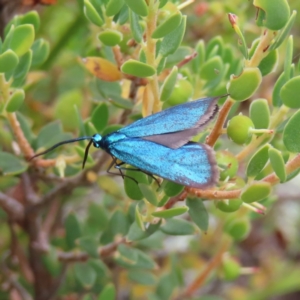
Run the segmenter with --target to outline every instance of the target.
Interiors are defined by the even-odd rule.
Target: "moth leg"
[[[120,168],[121,165],[125,164],[124,162],[120,162],[118,163],[116,158],[112,156],[112,161],[107,170],[107,173],[110,174],[120,176],[124,179],[126,177],[130,178],[132,180],[137,184],[139,183],[132,177],[124,174],[122,171],[123,168]],[[116,169],[118,169],[119,173],[117,173],[110,171],[113,167]],[[124,169],[126,169],[125,167]]]
[[[138,171],[143,173],[151,177],[158,185],[160,188],[160,183],[158,179],[152,174],[142,170],[138,168],[132,168],[122,167],[120,166],[126,163],[122,162],[120,163],[115,165],[115,168],[121,170],[119,171],[123,170],[127,170]],[[130,176],[127,175],[123,175],[128,177]]]

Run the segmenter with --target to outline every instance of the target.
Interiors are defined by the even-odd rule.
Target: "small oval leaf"
[[[11,113],[16,111],[20,108],[24,101],[25,95],[24,90],[22,89],[16,89],[13,93],[9,99],[7,103],[6,110],[6,111]]]
[[[262,76],[259,69],[257,68],[247,68],[238,76],[231,76],[229,84],[227,90],[233,100],[238,101],[243,101],[247,99],[253,95],[256,91],[261,83],[262,79]]]
[[[282,100],[285,105],[291,108],[300,108],[300,101],[299,97],[300,91],[300,76],[296,76],[291,79],[284,84],[281,89],[280,94]]]
[[[117,81],[121,79],[122,75],[116,65],[105,59],[100,57],[88,57],[81,59],[84,64],[86,69],[95,76],[105,81]]]
[[[186,213],[189,209],[189,208],[185,206],[180,206],[182,207],[177,207],[166,210],[158,211],[152,213],[152,216],[162,218],[170,218]]]
[[[121,68],[121,71],[126,74],[132,75],[138,77],[144,78],[145,77],[153,76],[156,72],[155,68],[145,63],[143,63],[139,61],[131,59],[130,59],[124,63]]]
[[[89,0],[84,0],[84,13],[87,19],[94,24],[100,27],[101,26],[103,25],[103,21],[101,17],[93,5]]]
[[[10,43],[10,47],[19,57],[26,53],[29,50],[33,43],[35,34],[34,33],[34,29],[33,25],[29,24],[24,24],[26,25],[21,25],[17,27],[14,29],[12,38]]]
[[[191,235],[195,233],[195,228],[192,223],[189,222],[185,220],[176,218],[172,218],[172,219],[167,220],[165,225],[161,226],[160,230],[166,234],[171,235]]]
[[[208,227],[208,222],[209,216],[207,211],[201,199],[194,199],[188,198],[186,202],[186,203],[189,208],[189,214],[191,218],[199,228],[205,232],[207,231]]]
[[[106,15],[109,17],[116,15],[121,9],[122,8],[124,4],[124,0],[109,0],[109,1],[106,6]]]
[[[93,110],[91,121],[97,130],[100,132],[105,128],[108,122],[109,116],[109,111],[108,107],[106,103],[103,103],[99,105]]]
[[[280,180],[280,182],[285,182],[287,177],[286,171],[285,164],[283,157],[280,151],[274,148],[270,148],[269,150],[269,154],[270,162],[275,173],[277,175]]]
[[[300,151],[300,110],[298,110],[289,120],[286,124],[284,129],[283,136],[283,141],[288,151],[295,153],[299,153]]]
[[[178,12],[172,15],[157,27],[154,31],[152,35],[152,38],[156,39],[161,38],[172,32],[174,30],[180,25],[182,17],[182,13]]]
[[[270,112],[268,102],[266,99],[257,99],[252,102],[251,101],[250,110],[250,117],[256,129],[265,129],[269,128],[270,118]]]
[[[137,14],[144,17],[148,15],[148,7],[145,1],[146,0],[125,0],[126,3],[131,10]]]
[[[122,41],[123,37],[122,33],[116,30],[110,29],[106,29],[105,31],[101,32],[98,36],[99,39],[104,45],[109,46],[114,46],[118,44]]]
[[[270,183],[266,182],[254,182],[243,190],[241,194],[241,198],[244,202],[249,203],[250,203],[263,200],[264,199],[270,195],[271,191],[271,187]]]
[[[260,173],[263,169],[267,163],[269,159],[268,150],[269,152],[270,145],[268,144],[266,144],[257,151],[251,158],[248,164],[247,169],[247,176],[250,177],[254,177]]]
[[[10,72],[11,71],[15,69],[19,62],[19,59],[15,52],[10,49],[8,49],[8,50],[1,54],[0,55],[0,73]]]
[[[177,80],[178,70],[177,66],[174,66],[172,70],[165,80],[161,88],[160,100],[163,101],[165,101],[169,99],[173,91]]]

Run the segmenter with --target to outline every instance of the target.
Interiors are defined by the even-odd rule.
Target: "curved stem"
[[[231,108],[234,103],[230,98],[227,98],[227,99],[224,104],[220,110],[218,118],[215,125],[213,129],[209,135],[206,139],[206,144],[207,144],[212,147],[213,147],[215,143],[219,137],[222,133],[224,124]]]

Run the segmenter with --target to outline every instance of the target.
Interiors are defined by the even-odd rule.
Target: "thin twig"
[[[228,240],[226,240],[222,245],[217,254],[213,257],[211,261],[209,261],[205,267],[205,268],[195,279],[177,299],[186,299],[193,296],[196,291],[203,285],[211,272],[215,269],[221,264],[223,255],[227,250],[230,244]]]
[[[215,143],[219,137],[222,133],[222,130],[225,122],[227,118],[229,112],[234,102],[229,98],[227,98],[227,99],[220,110],[218,118],[213,129],[209,135],[206,139],[206,144],[207,144],[212,147],[213,147]]]
[[[11,219],[21,221],[19,220],[23,220],[24,216],[24,208],[22,204],[15,199],[0,192],[0,206],[1,206],[3,210],[5,210]]]
[[[68,252],[64,252],[62,251],[58,253],[58,259],[62,262],[68,263],[73,262],[79,261],[82,262],[87,261],[90,257],[88,253],[79,251]],[[129,244],[129,242],[127,242],[125,237],[123,237],[118,240],[102,247],[99,251],[99,257],[102,258],[110,256],[116,251],[117,247],[121,244]]]

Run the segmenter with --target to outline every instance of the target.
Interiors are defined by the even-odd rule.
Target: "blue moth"
[[[217,100],[221,97],[207,97],[172,107],[139,120],[133,123],[105,136],[99,134],[63,141],[40,153],[34,155],[31,159],[47,153],[55,148],[64,144],[84,140],[90,140],[86,148],[83,163],[84,168],[90,146],[102,149],[112,156],[113,161],[106,172],[113,173],[109,171],[114,167],[119,170],[120,175],[124,177],[122,170],[127,169],[121,166],[127,164],[133,166],[135,170],[142,171],[150,175],[156,175],[165,179],[187,186],[197,188],[204,188],[216,184],[219,177],[218,171],[213,149],[207,145],[190,141],[191,137],[197,134],[204,129],[208,122],[212,120],[218,111]]]

